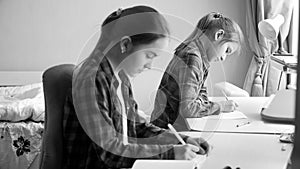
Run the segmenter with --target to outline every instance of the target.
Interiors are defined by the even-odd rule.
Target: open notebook
[[[200,131],[219,131],[219,130],[223,131],[231,130],[236,127],[236,124],[248,122],[249,121],[246,115],[243,113],[237,110],[229,113],[222,113],[218,115],[213,115],[207,116],[200,118],[186,118],[188,124],[190,129]]]
[[[247,116],[243,113],[241,111],[235,110],[235,111],[228,113],[222,113],[218,115],[213,115],[202,117],[202,119],[219,119],[221,120],[232,119],[230,120],[235,119],[247,119]]]
[[[136,161],[133,166],[132,169],[200,169],[206,158],[206,156],[204,155],[197,155],[197,157],[192,160],[136,160]]]

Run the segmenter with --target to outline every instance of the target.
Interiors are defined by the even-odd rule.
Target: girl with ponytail
[[[167,124],[170,123],[174,125],[178,130],[188,130],[189,128],[184,118],[202,117],[210,115],[215,115],[221,112],[230,112],[236,109],[237,105],[234,101],[230,100],[219,102],[218,103],[209,101],[207,94],[206,88],[204,84],[208,74],[210,63],[216,61],[221,61],[225,60],[227,56],[240,51],[240,47],[243,42],[243,34],[239,26],[233,20],[218,13],[212,12],[200,19],[196,27],[192,33],[176,48],[174,56],[167,67],[163,76],[156,96],[154,108],[151,117],[151,122],[160,127],[167,128]]]

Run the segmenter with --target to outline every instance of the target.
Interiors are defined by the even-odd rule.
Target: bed
[[[0,72],[0,169],[37,169],[40,162],[40,155],[44,125],[45,111],[43,89],[41,81],[41,72]]]

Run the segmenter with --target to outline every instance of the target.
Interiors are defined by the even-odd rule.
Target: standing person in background
[[[216,115],[222,112],[230,112],[235,110],[238,105],[234,101],[230,100],[223,101],[218,103],[209,101],[206,88],[204,84],[208,74],[210,63],[216,61],[222,61],[226,59],[226,57],[240,50],[241,43],[243,42],[243,35],[239,25],[229,18],[219,13],[212,12],[201,18],[196,27],[189,37],[176,48],[174,56],[167,67],[163,76],[156,96],[154,108],[151,117],[151,121],[153,124],[166,129],[168,123],[173,124],[176,129],[181,130],[188,130],[189,128],[184,118],[202,117],[210,115]]]

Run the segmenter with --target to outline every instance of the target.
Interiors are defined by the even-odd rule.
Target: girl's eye
[[[149,59],[152,59],[158,55],[151,54],[149,54],[145,56]]]

